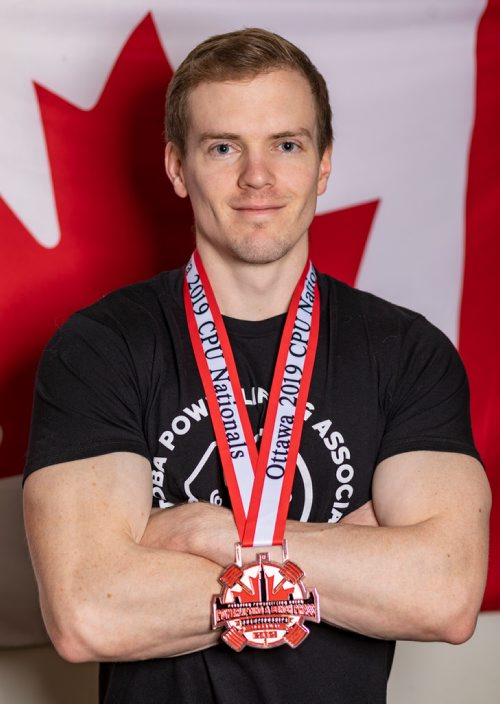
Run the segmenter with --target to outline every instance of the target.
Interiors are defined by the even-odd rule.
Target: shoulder
[[[395,304],[369,293],[357,290],[331,278],[322,276],[320,285],[325,295],[326,313],[336,318],[337,335],[336,342],[348,365],[364,354],[363,363],[367,365],[376,384],[379,404],[384,416],[384,428],[377,463],[391,456],[412,451],[458,452],[480,459],[473,441],[470,421],[468,384],[464,366],[458,352],[446,335],[419,313]]]
[[[79,340],[90,342],[94,340],[109,341],[114,340],[128,343],[150,340],[160,330],[165,326],[165,319],[171,310],[182,309],[182,268],[170,271],[163,272],[150,279],[132,284],[113,291],[94,303],[73,313],[67,321],[61,326],[48,345],[48,349],[55,345],[61,345],[64,341]]]
[[[76,312],[60,327],[47,344],[41,358],[38,369],[38,379],[43,382],[72,377],[91,380],[100,379],[104,383],[108,379],[118,384],[118,378],[137,384],[140,389],[148,387],[154,379],[158,379],[162,369],[167,369],[178,334],[171,331],[179,327],[178,320],[183,313],[182,302],[182,270],[161,273],[152,279],[121,288],[110,293],[91,305]]]
[[[162,272],[153,278],[123,287],[108,294],[93,304],[80,310],[75,314],[78,321],[84,319],[91,319],[119,330],[125,329],[144,319],[151,321],[162,316],[165,307],[173,307],[181,305],[182,299],[182,268],[170,271]]]
[[[467,383],[463,363],[454,345],[444,333],[419,313],[381,298],[373,294],[359,290],[325,275],[320,275],[320,287],[325,314],[332,316],[336,327],[336,339],[340,349],[347,358],[360,348],[368,356],[370,365],[376,370],[380,388],[386,390],[388,400],[396,391],[396,387],[402,388],[401,379],[418,387],[424,376],[432,383],[442,377],[452,380],[453,384],[463,385]]]
[[[413,329],[426,334],[446,337],[420,313],[384,299],[372,293],[355,288],[334,278],[320,273],[318,278],[323,302],[330,314],[337,317],[338,324],[342,326],[358,324],[368,337],[371,344],[377,349],[381,347],[398,347]]]

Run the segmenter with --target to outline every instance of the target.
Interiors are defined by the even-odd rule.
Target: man
[[[420,316],[323,276],[308,270],[308,228],[329,177],[332,146],[331,117],[325,82],[306,56],[286,40],[263,30],[251,29],[214,37],[195,48],[175,73],[167,98],[166,171],[178,196],[192,199],[198,256],[188,267],[114,293],[71,318],[49,344],[40,367],[24,493],[26,524],[47,629],[58,651],[70,661],[101,660],[100,696],[102,702],[383,702],[396,638],[461,643],[473,633],[486,577],[489,489],[471,437],[466,377],[450,341]],[[228,494],[229,488],[237,521],[248,518],[252,507],[239,508],[232,473],[220,460],[244,452],[227,425],[219,428],[225,405],[249,415],[252,435],[258,438],[264,426],[278,350],[297,284],[308,272],[320,332],[309,391],[291,402],[303,411],[288,417],[303,425],[290,499],[283,501],[290,558],[305,572],[307,587],[318,589],[322,620],[297,647],[231,650],[210,625],[211,598],[222,591],[218,576],[234,558],[234,545],[248,528],[237,531]],[[225,329],[237,369],[240,403],[205,377],[211,348],[218,354]],[[313,347],[312,322],[293,341],[300,345],[297,355]],[[204,328],[196,317],[209,309],[217,323]],[[200,306],[195,287],[202,279],[208,292]],[[254,560],[257,547],[244,547],[245,561]],[[272,559],[282,560],[277,544],[269,550]],[[283,374],[296,374],[298,365],[287,365]]]

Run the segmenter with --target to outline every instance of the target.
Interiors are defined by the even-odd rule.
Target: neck
[[[292,250],[280,260],[264,264],[252,264],[231,259],[227,260],[217,255],[200,242],[197,248],[208,276],[221,313],[227,316],[245,320],[263,320],[287,312],[295,287],[308,259],[308,251],[307,244],[298,251]]]

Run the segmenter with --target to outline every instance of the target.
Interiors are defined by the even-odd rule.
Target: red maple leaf
[[[319,271],[326,273],[351,285],[355,285],[359,268],[379,202],[375,200],[343,209],[315,216],[310,229],[310,251],[312,260]]]
[[[268,597],[269,601],[275,601],[288,600],[289,596],[293,594],[294,588],[292,587],[288,588],[284,588],[282,579],[278,579],[277,577],[270,577],[266,575],[267,589]]]
[[[162,47],[151,15],[147,15],[127,40],[112,70],[96,105],[91,110],[82,110],[41,86],[36,87],[50,167],[61,234],[60,245],[49,250],[37,243],[4,201],[0,200],[0,224],[3,240],[3,253],[0,272],[0,300],[4,342],[0,347],[0,425],[3,430],[3,440],[0,446],[0,477],[22,472],[27,444],[35,370],[44,345],[60,324],[75,310],[91,303],[111,290],[185,263],[193,246],[191,230],[192,216],[188,202],[175,196],[164,174],[162,129],[165,93],[172,71]],[[320,269],[353,284],[377,204],[370,203],[362,207],[322,215],[315,220],[312,229],[312,254]]]
[[[265,575],[267,590],[267,601],[273,601],[288,600],[288,597],[294,592],[294,587],[288,588],[283,587],[281,578],[277,579],[273,576]],[[235,593],[241,603],[252,603],[261,600],[260,587],[260,573],[255,576],[249,576],[250,588],[245,584],[239,583],[242,588],[241,592]]]

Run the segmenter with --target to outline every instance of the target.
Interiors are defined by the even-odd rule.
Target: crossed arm
[[[208,504],[192,504],[150,513],[151,482],[149,462],[132,453],[115,453],[48,467],[29,476],[24,489],[25,519],[29,544],[39,588],[42,611],[50,637],[61,655],[69,660],[135,660],[176,655],[208,647],[219,641],[220,634],[209,629],[210,596],[219,591],[218,577],[222,567],[233,560],[237,536],[231,511]],[[373,482],[373,501],[349,515],[341,524],[311,524],[288,521],[286,533],[291,558],[305,570],[307,586],[316,586],[320,595],[322,617],[326,622],[374,637],[396,639],[437,640],[459,643],[471,637],[483,595],[487,565],[487,543],[490,491],[483,469],[475,459],[454,453],[412,452],[390,458],[378,465]]]

